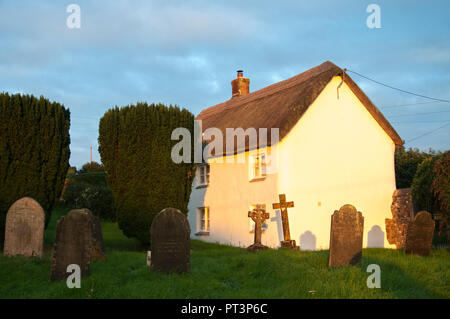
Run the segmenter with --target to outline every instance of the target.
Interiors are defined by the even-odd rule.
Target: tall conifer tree
[[[38,98],[28,95],[0,93],[0,236],[3,241],[6,214],[11,204],[23,197],[28,196],[33,198],[39,202],[46,213],[46,226],[49,222],[51,210],[56,199],[60,196],[69,165],[70,149],[69,151],[70,139],[69,131],[70,125],[70,111],[60,104],[55,102],[51,102],[43,97]]]
[[[194,117],[189,111],[171,105],[139,103],[121,108],[116,107],[107,111],[101,119],[99,126],[99,151],[101,159],[107,173],[107,182],[113,192],[119,226],[127,237],[137,237],[142,243],[148,243],[150,239],[150,226],[155,215],[164,208],[170,207],[179,209],[186,214],[191,188],[193,165],[189,163],[175,164],[171,158],[172,146],[178,142],[171,140],[171,134],[174,129],[180,127],[187,128],[193,137]]]

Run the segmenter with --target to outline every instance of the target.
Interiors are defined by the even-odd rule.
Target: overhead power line
[[[448,120],[445,120],[441,121],[407,121],[395,122],[391,122],[391,124],[403,124],[420,123],[444,123],[448,122]]]
[[[450,122],[446,123],[446,124],[439,127],[431,131],[429,131],[421,135],[407,141],[405,142],[408,143],[412,141],[416,140],[425,136],[433,133],[445,127],[450,125]]]
[[[400,117],[410,116],[423,115],[433,114],[442,113],[449,113],[450,111],[437,111],[435,112],[430,112],[414,113],[409,114],[393,115],[389,115],[388,114],[389,118]]]
[[[443,99],[431,97],[420,94],[415,93],[398,88],[375,80],[361,74],[357,72],[350,70],[346,69],[348,70],[345,71],[353,73],[357,75],[373,82],[392,89],[405,93],[409,94],[428,99],[441,102],[450,103],[450,100]]]
[[[428,102],[412,103],[406,104],[390,105],[379,107],[383,109],[385,108],[389,108],[402,107],[408,106],[421,105],[426,104],[443,103],[439,101],[432,101]]]

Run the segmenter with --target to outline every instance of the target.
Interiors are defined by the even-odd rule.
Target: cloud
[[[433,7],[426,3],[405,1],[380,1],[382,28],[375,30],[366,28],[366,7],[371,1],[285,1],[281,2],[249,0],[209,1],[205,0],[177,1],[173,0],[157,1],[134,0],[100,1],[20,1],[0,0],[0,91],[21,92],[44,96],[62,103],[71,109],[72,123],[71,164],[80,165],[88,160],[89,146],[94,146],[94,157],[98,157],[96,146],[98,120],[108,108],[143,101],[180,105],[197,114],[204,108],[229,99],[231,95],[230,83],[237,69],[242,69],[251,80],[250,86],[253,91],[300,73],[327,60],[394,86],[431,96],[450,98],[450,50],[447,41],[450,30],[447,14],[450,6],[446,1],[435,1]],[[422,102],[422,99],[388,89],[353,75],[352,76],[377,106]],[[432,144],[441,149],[449,149],[448,128],[413,142],[415,146],[425,148]],[[404,139],[412,138],[424,130],[432,130],[436,123],[415,123],[394,125]],[[81,6],[81,29],[69,29],[66,25],[67,13],[66,8],[72,2]],[[443,106],[431,104],[398,109],[395,114],[413,112],[423,109],[438,110]],[[449,116],[435,116],[434,120],[450,120]]]

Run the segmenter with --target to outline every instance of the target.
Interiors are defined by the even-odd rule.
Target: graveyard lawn
[[[55,225],[57,220],[68,212],[70,208],[58,208],[53,211],[51,223],[45,233],[43,259],[28,259],[21,257],[10,257],[0,256],[0,298],[292,298],[450,298],[450,253],[444,249],[433,249],[429,257],[404,255],[403,251],[384,249],[363,249],[362,264],[352,267],[328,268],[328,251],[295,251],[286,249],[278,250],[269,249],[253,253],[240,248],[207,243],[191,240],[191,270],[185,274],[165,274],[150,272],[146,262],[146,247],[142,247],[136,240],[125,237],[115,223],[103,222],[102,226],[107,258],[106,262],[99,261],[91,263],[90,276],[82,281],[80,289],[68,289],[65,282],[50,282],[51,249],[55,234]],[[378,264],[381,268],[381,289],[367,289],[366,281],[369,274],[366,270],[369,264]]]

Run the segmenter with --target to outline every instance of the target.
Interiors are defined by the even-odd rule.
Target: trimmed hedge
[[[116,107],[107,111],[101,119],[99,126],[99,151],[101,159],[107,173],[107,182],[113,193],[117,216],[119,226],[127,237],[137,237],[143,244],[148,244],[150,240],[150,226],[155,215],[166,207],[175,207],[187,215],[187,206],[191,190],[193,164],[186,163],[176,164],[171,160],[171,149],[178,141],[171,141],[171,134],[174,129],[180,127],[187,128],[193,137],[194,119],[193,113],[175,106],[159,104],[138,103],[120,108]]]
[[[70,111],[60,104],[55,102],[51,102],[43,97],[37,98],[31,95],[27,95],[0,93],[0,236],[3,244],[4,229],[6,214],[10,206],[17,200],[26,196],[32,197],[40,203],[46,213],[46,227],[49,221],[52,208],[55,202],[59,197],[63,188],[66,175],[69,165],[70,149],[69,151],[70,139],[69,131],[70,123]]]

